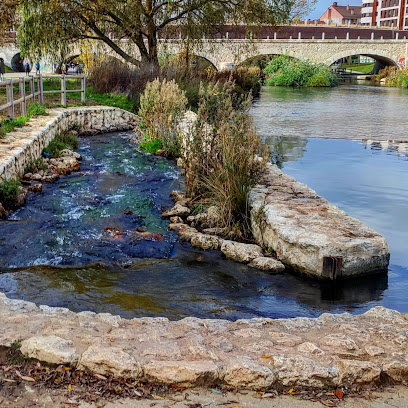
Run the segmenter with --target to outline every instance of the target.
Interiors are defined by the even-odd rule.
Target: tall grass
[[[385,78],[385,85],[393,87],[399,87],[408,88],[408,66],[401,70],[397,67],[392,67],[388,66],[381,70],[378,75],[376,75],[374,81],[379,82],[383,78]]]
[[[264,70],[264,72],[267,76],[266,83],[268,85],[280,86],[309,87],[332,87],[338,85],[338,80],[336,75],[331,71],[330,67],[320,64],[314,64],[308,61],[304,61],[292,58],[288,56],[282,55],[280,56],[273,57]]]
[[[187,147],[186,156],[186,180],[187,194],[197,199],[203,199],[218,207],[221,216],[219,226],[226,228],[236,236],[247,237],[251,235],[250,230],[248,203],[249,191],[256,183],[260,177],[265,160],[258,160],[256,156],[260,149],[260,142],[253,126],[252,118],[248,112],[251,102],[250,96],[242,101],[240,107],[234,107],[233,82],[229,81],[224,83],[209,84],[201,87],[197,121],[191,142]]]

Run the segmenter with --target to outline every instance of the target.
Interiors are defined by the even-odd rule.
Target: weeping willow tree
[[[160,36],[165,36],[171,32],[181,34],[183,38],[196,39],[213,34],[216,27],[228,23],[251,24],[276,24],[285,22],[295,15],[300,15],[308,9],[311,0],[21,0],[21,22],[18,38],[23,54],[37,59],[45,55],[51,55],[55,58],[68,52],[75,41],[89,40],[109,46],[121,59],[138,66],[139,62],[131,51],[135,45],[139,51],[142,61],[158,66],[158,40]]]
[[[20,4],[20,0],[1,0],[0,3],[0,44],[9,41],[11,38],[6,34],[15,26],[18,15]]]

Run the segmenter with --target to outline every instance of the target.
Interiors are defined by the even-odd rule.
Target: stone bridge
[[[193,46],[190,50],[193,54],[204,58],[210,62],[219,70],[226,68],[232,68],[236,66],[250,58],[265,55],[288,55],[295,58],[331,65],[339,59],[353,55],[369,56],[378,61],[382,66],[393,65],[403,67],[408,53],[408,41],[406,37],[384,38],[376,33],[376,39],[373,32],[369,39],[357,37],[356,39],[351,39],[348,32],[340,38],[325,38],[325,33],[320,33],[320,38],[302,38],[301,31],[296,38],[277,38],[276,32],[274,36],[260,39],[228,38],[228,34],[223,38],[202,40],[199,45]],[[185,42],[181,39],[161,39],[159,43],[159,54],[179,54],[184,50]],[[0,47],[0,57],[4,58],[7,65],[11,67],[11,59],[20,51],[13,44],[5,47]],[[113,50],[105,46],[95,45],[93,50],[94,54],[102,54],[117,57]],[[138,57],[138,51],[136,47],[126,40],[120,40],[121,46],[128,52]],[[80,49],[76,47],[72,51],[72,55],[80,55]],[[367,30],[361,30],[365,35],[369,34]]]

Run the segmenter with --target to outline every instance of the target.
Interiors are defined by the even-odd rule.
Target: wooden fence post
[[[44,97],[43,82],[43,78],[41,73],[39,76],[39,93],[40,91],[39,97],[39,101],[41,105],[44,105]]]
[[[19,95],[21,100],[21,98],[23,99],[21,103],[20,104],[20,115],[22,116],[26,116],[27,114],[26,94],[25,89],[25,77],[23,77],[19,82]]]
[[[15,117],[14,104],[13,82],[13,81],[14,80],[10,79],[7,84],[6,87],[7,99],[7,103],[11,103],[11,105],[8,109],[8,116],[12,119],[16,118]]]
[[[86,102],[86,78],[84,74],[83,77],[81,79],[81,102],[84,103]]]
[[[64,106],[66,106],[66,80],[65,75],[62,75],[61,78],[61,104]]]
[[[35,86],[34,77],[30,76],[29,79],[29,85],[30,99],[31,97],[33,104],[35,101]]]

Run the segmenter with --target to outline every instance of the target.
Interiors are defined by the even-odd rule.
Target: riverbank
[[[223,320],[204,320],[193,318],[171,321],[164,318],[144,318],[128,320],[105,313],[97,314],[90,312],[75,313],[63,308],[52,308],[18,300],[11,300],[0,294],[0,311],[2,318],[2,325],[0,329],[0,345],[6,347],[18,347],[23,355],[53,364],[62,364],[107,377],[124,377],[161,385],[221,387],[226,389],[239,388],[258,390],[268,390],[298,387],[310,387],[320,389],[374,385],[378,385],[386,381],[408,384],[408,316],[382,307],[376,307],[361,315],[355,316],[346,313],[338,315],[323,314],[317,319],[296,318],[292,319],[256,319],[231,322]]]

